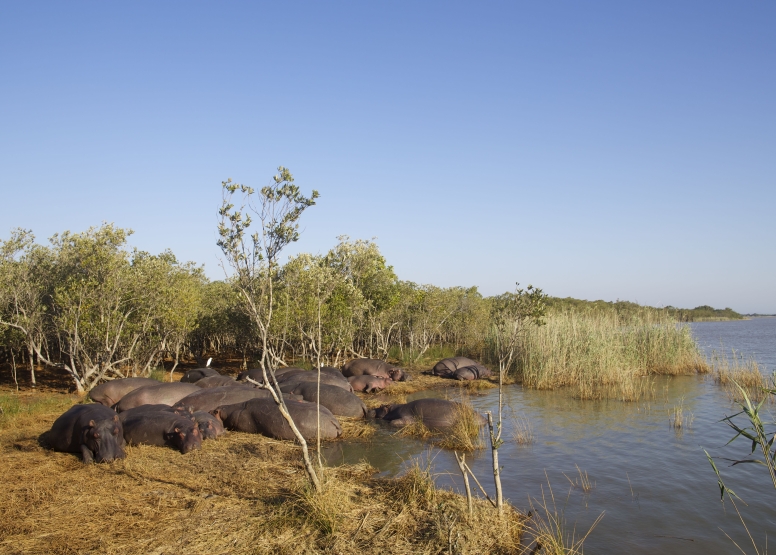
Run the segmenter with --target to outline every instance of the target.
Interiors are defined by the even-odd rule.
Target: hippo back
[[[219,375],[217,376],[208,376],[194,382],[198,387],[205,389],[206,388],[210,388],[226,386],[240,386],[244,385],[234,379],[230,376]]]
[[[352,393],[338,387],[324,384],[320,384],[320,404],[329,410],[333,415],[359,418],[363,418],[367,413],[367,408],[361,399]],[[310,382],[303,382],[294,384],[286,384],[286,386],[280,386],[282,391],[300,395],[306,401],[312,403],[317,403],[318,384]]]
[[[182,398],[197,391],[203,390],[192,383],[178,383],[166,383],[150,386],[140,388],[128,394],[120,400],[114,408],[119,412],[142,405],[149,404],[158,404],[173,405]]]
[[[180,381],[186,383],[194,383],[199,380],[206,377],[214,376],[218,376],[221,374],[214,369],[209,367],[204,367],[186,371],[182,377]]]
[[[221,407],[215,411],[215,415],[221,419],[227,429],[251,433],[257,433],[278,439],[295,439],[295,435],[283,416],[273,399],[253,399],[243,403]],[[301,401],[286,401],[286,405],[293,420],[303,437],[310,439],[316,437],[317,405]],[[321,437],[325,439],[332,439],[341,436],[342,429],[335,417],[325,407],[320,406],[320,425]]]
[[[89,397],[94,401],[108,407],[111,407],[120,401],[124,396],[141,387],[159,384],[160,382],[150,378],[132,377],[107,381],[93,388],[89,393]]]

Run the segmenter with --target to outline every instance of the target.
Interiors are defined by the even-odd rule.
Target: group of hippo
[[[221,374],[213,368],[206,367],[187,371],[179,382],[165,384],[149,378],[128,378],[112,380],[95,387],[89,394],[94,403],[73,406],[54,422],[46,441],[57,451],[80,453],[84,463],[108,461],[125,457],[125,444],[146,444],[172,447],[185,454],[200,447],[203,440],[217,437],[229,430],[260,434],[278,439],[295,439],[294,434],[268,389],[262,388],[265,373],[260,369],[252,369],[238,375],[237,379]],[[410,378],[404,370],[375,359],[355,359],[344,365],[342,370],[322,366],[318,385],[318,372],[294,368],[277,369],[274,374],[286,406],[297,428],[304,438],[316,438],[319,420],[322,439],[333,439],[341,436],[342,428],[336,416],[356,418],[377,417],[396,426],[404,426],[419,418],[431,428],[442,429],[454,425],[458,413],[458,403],[439,399],[423,399],[399,405],[386,405],[371,412],[353,391],[372,392],[382,390],[394,381],[404,381]],[[485,377],[487,369],[468,359],[457,357],[441,361],[434,367],[433,374],[462,379]],[[316,403],[320,386],[320,406]]]

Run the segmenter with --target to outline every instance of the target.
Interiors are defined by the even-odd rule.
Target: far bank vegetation
[[[181,262],[169,251],[156,255],[127,247],[131,231],[106,224],[80,233],[67,232],[54,236],[47,245],[38,244],[30,231],[18,230],[0,244],[0,355],[7,372],[23,383],[35,383],[35,368],[50,367],[68,376],[77,391],[87,391],[104,378],[151,375],[153,371],[171,371],[180,361],[225,356],[239,357],[246,368],[262,357],[263,347],[230,280],[209,281],[199,266]],[[415,370],[424,370],[444,356],[465,355],[498,368],[497,344],[505,328],[500,310],[515,293],[486,298],[474,287],[440,287],[400,280],[373,241],[343,238],[325,255],[300,254],[291,257],[273,271],[273,317],[267,339],[268,359],[278,364],[309,366],[316,360],[335,367],[354,357],[382,358]],[[505,370],[507,383],[521,381],[527,387],[543,389],[567,388],[581,398],[613,397],[628,400],[638,399],[652,374],[688,374],[708,370],[687,327],[680,326],[674,309],[658,309],[627,303],[587,302],[548,298],[539,291],[545,310],[540,326],[529,326],[517,334],[514,355]]]

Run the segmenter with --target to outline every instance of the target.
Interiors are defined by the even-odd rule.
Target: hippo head
[[[390,377],[392,381],[407,381],[407,375],[404,369],[397,367],[393,367],[388,372]]]
[[[218,433],[212,421],[208,420],[207,421],[199,422],[198,426],[202,437],[202,439],[212,439],[217,437]]]
[[[178,415],[189,419],[193,418],[193,410],[191,406],[174,405],[173,412]]]
[[[383,418],[396,406],[392,404],[387,404],[370,411],[370,414],[377,418]]]
[[[184,454],[201,447],[202,436],[197,425],[195,425],[190,427],[176,426],[173,431],[169,436],[170,443],[176,447]]]
[[[97,421],[91,420],[83,432],[82,441],[93,455],[93,459],[97,462],[105,462],[125,457],[123,431],[118,415],[113,416],[115,417]]]

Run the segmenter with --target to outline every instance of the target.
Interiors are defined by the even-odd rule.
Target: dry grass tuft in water
[[[732,350],[730,358],[715,351],[711,355],[712,376],[715,383],[723,387],[729,399],[735,402],[743,401],[741,391],[736,387],[736,383],[744,389],[751,400],[758,403],[768,396],[770,402],[774,402],[774,396],[768,394],[765,390],[776,388],[776,377],[766,377],[759,365],[752,357],[746,358]]]
[[[448,449],[457,451],[470,452],[484,448],[484,429],[481,424],[481,416],[474,410],[468,397],[462,395],[458,402],[459,404],[456,410],[456,422],[453,427],[443,432],[441,440],[435,442],[436,445]]]
[[[74,400],[62,397],[37,398],[36,405],[10,410],[11,403],[6,398],[0,431],[0,466],[3,470],[3,486],[0,490],[0,554],[52,554],[97,553],[106,555],[183,553],[195,555],[270,553],[274,555],[332,553],[395,554],[457,552],[480,553],[514,553],[518,548],[524,520],[512,509],[501,523],[486,502],[477,500],[471,521],[465,497],[435,487],[429,470],[418,467],[396,480],[376,479],[369,465],[348,465],[324,470],[324,492],[318,496],[310,491],[300,459],[298,446],[256,435],[232,433],[218,440],[206,441],[201,450],[183,455],[171,449],[149,446],[127,447],[127,459],[105,464],[83,465],[75,454],[51,452],[39,444],[39,438]]]
[[[513,412],[510,417],[512,425],[512,438],[515,443],[519,445],[528,445],[534,442],[534,437],[532,425],[530,419],[525,415],[517,415]]]

